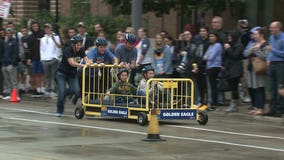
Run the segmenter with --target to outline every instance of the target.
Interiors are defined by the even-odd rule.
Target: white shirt
[[[49,35],[45,34],[44,37],[41,38],[40,43],[40,55],[41,61],[46,61],[54,59],[54,58],[59,60],[60,55],[62,54],[61,52],[61,48],[58,48],[54,41],[55,40],[57,44],[61,45],[59,36],[55,35],[56,34]],[[55,37],[53,41],[51,36]]]

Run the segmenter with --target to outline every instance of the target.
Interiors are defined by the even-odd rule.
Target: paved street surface
[[[140,140],[146,137],[147,133],[147,127],[141,127],[135,121],[101,117],[85,117],[81,120],[77,120],[73,115],[74,106],[67,102],[66,111],[63,117],[59,118],[54,116],[55,108],[55,100],[45,100],[31,99],[18,103],[10,103],[0,99],[0,160],[68,160],[72,159],[85,160],[103,159],[106,160],[150,160],[203,160],[207,159],[214,160],[241,160],[245,159],[254,160],[284,160],[284,122],[283,118],[255,117],[241,113],[231,114],[225,114],[221,111],[209,112],[209,123],[205,126],[201,126],[195,121],[190,120],[186,121],[163,121],[160,123],[161,137],[167,141],[159,142],[147,142]],[[248,111],[245,105],[242,110]]]

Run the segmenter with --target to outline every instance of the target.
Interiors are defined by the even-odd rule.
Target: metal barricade
[[[116,94],[112,94],[106,95],[107,91],[117,82],[117,78],[116,76],[118,72],[118,71],[121,67],[120,66],[106,65],[98,65],[94,66],[90,65],[92,66],[86,66],[83,68],[82,81],[82,105],[88,107],[86,110],[93,110],[89,107],[97,107],[111,106],[128,107],[141,108],[145,108],[145,105],[141,103],[137,103],[142,99],[146,97],[135,95],[137,94],[131,95]],[[126,102],[124,103],[119,103],[115,100],[120,97],[126,100]]]
[[[146,104],[148,104],[149,109],[190,109],[192,105],[193,107],[194,93],[194,84],[192,80],[190,79],[181,79],[157,78],[153,78],[147,81],[146,96]]]
[[[75,116],[80,120],[85,114],[91,116],[110,116],[121,117],[131,119],[136,119],[140,125],[145,125],[151,117],[150,111],[154,109],[158,111],[158,119],[195,119],[201,124],[206,124],[208,120],[207,113],[198,112],[193,106],[194,98],[194,82],[190,79],[176,78],[152,78],[146,82],[146,96],[139,96],[135,94],[128,95],[115,93],[109,94],[108,91],[115,83],[118,83],[117,74],[120,66],[106,65],[97,65],[95,66],[86,66],[83,68],[82,79],[82,107],[77,107],[75,110]],[[117,102],[117,98],[122,98],[125,100],[123,103]]]

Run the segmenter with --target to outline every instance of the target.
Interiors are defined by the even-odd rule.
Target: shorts
[[[26,67],[27,68],[25,64],[23,62],[19,62],[18,65],[18,72],[20,73],[24,73],[25,75],[26,71]]]
[[[32,64],[32,74],[44,74],[44,71],[42,63],[39,61],[33,61]]]

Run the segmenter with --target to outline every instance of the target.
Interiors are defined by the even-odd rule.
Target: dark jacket
[[[83,47],[84,50],[87,50],[89,47],[94,46],[94,43],[91,37],[87,34],[86,36],[85,45]]]
[[[3,54],[4,51],[3,49],[4,47],[4,39],[3,41],[0,37],[0,68],[2,65],[2,60],[4,52]]]
[[[29,46],[30,52],[30,57],[27,59],[31,59],[33,61],[39,61],[40,59],[40,39],[44,36],[44,32],[41,30],[37,31],[39,32],[33,32],[30,36],[29,38],[30,42]]]
[[[10,65],[17,66],[17,65],[19,61],[19,56],[18,43],[16,39],[14,38],[10,39],[7,39],[6,43],[5,41],[4,44],[4,50],[2,60],[2,66],[6,66]]]
[[[224,50],[223,57],[225,77],[228,79],[232,78],[241,77],[243,73],[242,60],[243,45],[238,41],[239,37],[239,33],[237,32],[230,32],[229,34],[231,35],[233,39],[232,43],[230,43],[231,47],[227,49]]]

